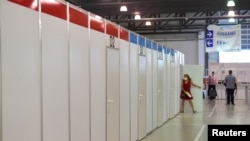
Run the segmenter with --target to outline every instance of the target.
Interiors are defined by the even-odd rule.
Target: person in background
[[[212,91],[210,90],[215,90],[216,94],[217,93],[216,88],[217,79],[216,78],[214,75],[215,74],[213,70],[211,75],[209,75],[208,82],[208,96],[210,96],[211,93],[209,93],[210,92]],[[210,99],[214,99],[216,97],[210,97]]]
[[[211,75],[209,75],[208,84],[209,85],[208,87],[209,91],[211,89],[216,89],[216,85],[217,81],[216,77],[213,75],[215,74],[213,70]]]
[[[201,88],[201,87],[193,83],[192,79],[191,78],[188,74],[184,74],[183,80],[181,84],[181,90],[185,92],[187,94],[183,97],[181,97],[182,101],[181,102],[181,111],[179,112],[183,113],[184,111],[184,105],[186,100],[188,100],[194,114],[195,113],[197,112],[194,110],[194,106],[192,101],[193,97],[191,93],[191,86],[198,87],[196,88]]]
[[[227,100],[227,105],[231,104],[230,103],[230,101],[232,105],[235,105],[234,100],[234,92],[236,88],[236,84],[237,80],[236,82],[236,77],[232,75],[232,70],[229,70],[229,74],[225,77],[224,84],[226,88]]]

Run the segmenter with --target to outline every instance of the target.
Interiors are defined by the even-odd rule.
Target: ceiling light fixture
[[[227,6],[230,7],[234,7],[235,5],[235,4],[234,0],[230,0],[227,2]]]
[[[150,21],[146,21],[145,25],[147,26],[151,26],[151,22]]]
[[[96,15],[95,18],[99,20],[103,18],[102,17],[98,15]]]
[[[127,11],[127,7],[124,5],[120,7],[120,11],[125,12]]]
[[[233,18],[231,18],[227,21],[230,23],[234,23],[235,21],[235,19]]]
[[[235,16],[235,12],[231,10],[231,11],[228,12],[228,16]]]
[[[141,19],[141,16],[137,14],[138,15],[135,15],[134,19],[137,20]]]

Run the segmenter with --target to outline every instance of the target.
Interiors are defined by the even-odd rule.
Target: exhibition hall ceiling
[[[227,7],[228,0],[65,0],[77,6],[90,12],[98,15],[102,17],[118,24],[132,31],[136,32],[140,34],[151,34],[184,33],[191,33],[206,29],[207,25],[212,24],[226,24],[224,25],[233,24],[248,24],[250,21],[250,0],[235,0],[235,7]],[[232,9],[235,13],[235,17],[234,15],[235,22],[230,23],[228,22],[229,18],[228,13]],[[127,11],[123,12],[120,11],[120,7],[124,5],[127,6]],[[141,15],[141,19],[135,19],[135,15]],[[151,25],[145,25],[146,22],[151,22]]]

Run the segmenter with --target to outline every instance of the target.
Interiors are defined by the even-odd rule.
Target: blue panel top
[[[161,52],[162,52],[162,45],[158,44],[158,51]]]
[[[153,42],[153,49],[157,51],[157,43],[155,42]]]
[[[140,36],[139,37],[139,44],[140,46],[144,46],[145,48],[145,38]]]
[[[173,49],[171,49],[171,56],[175,56],[175,50]]]
[[[153,43],[149,40],[146,40],[146,47],[150,49],[151,49],[152,45],[151,43]]]
[[[169,48],[167,48],[167,54],[170,54],[171,49]]]
[[[130,42],[137,44],[137,35],[133,33],[130,32]]]
[[[167,54],[167,49],[164,45],[163,47],[163,50],[164,54]]]

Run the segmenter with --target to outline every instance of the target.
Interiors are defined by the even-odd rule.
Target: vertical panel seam
[[[91,117],[92,119],[91,102],[92,104],[91,98],[92,100],[91,95],[92,91],[91,90],[91,85],[92,87],[91,82],[91,42],[90,35],[91,37],[90,32],[90,12],[88,12],[88,49],[89,57],[88,55],[89,61],[88,59],[89,63],[88,64],[89,68],[88,66],[89,75],[88,80],[89,78],[89,141],[93,140],[92,139],[92,130],[91,125],[92,127],[92,122]]]
[[[2,87],[2,41],[1,39],[2,35],[1,37],[2,33],[1,35],[2,32],[0,32],[0,140],[1,141],[3,140],[3,134],[2,119],[2,115],[3,117],[2,110],[3,106],[2,101],[3,103],[2,96],[2,92],[3,94]],[[1,20],[2,22],[1,14],[0,16],[0,31],[2,31],[1,28],[2,23]],[[3,13],[1,12],[1,8],[3,4],[1,4],[0,7],[0,14]],[[3,3],[3,1],[0,2],[1,3]]]
[[[69,25],[70,27],[70,22],[69,7],[69,2],[67,2],[66,5],[66,15],[67,23],[66,21],[67,31],[67,39],[68,37],[67,44],[67,51],[68,55],[67,62],[67,74],[68,72],[67,76],[68,92],[68,131],[69,137],[68,135],[68,140],[71,141],[71,90],[70,83],[71,85],[70,69],[70,29]]]
[[[39,32],[39,38],[40,58],[39,57],[40,61],[40,106],[41,114],[40,112],[41,116],[41,121],[40,125],[41,127],[40,131],[41,137],[41,141],[45,140],[44,139],[43,134],[44,134],[43,130],[44,132],[43,125],[43,56],[42,58],[43,54],[42,41],[42,15],[41,17],[42,11],[41,0],[38,0],[38,7],[39,5],[38,12],[38,16],[39,20],[38,18],[39,26],[38,24]]]

